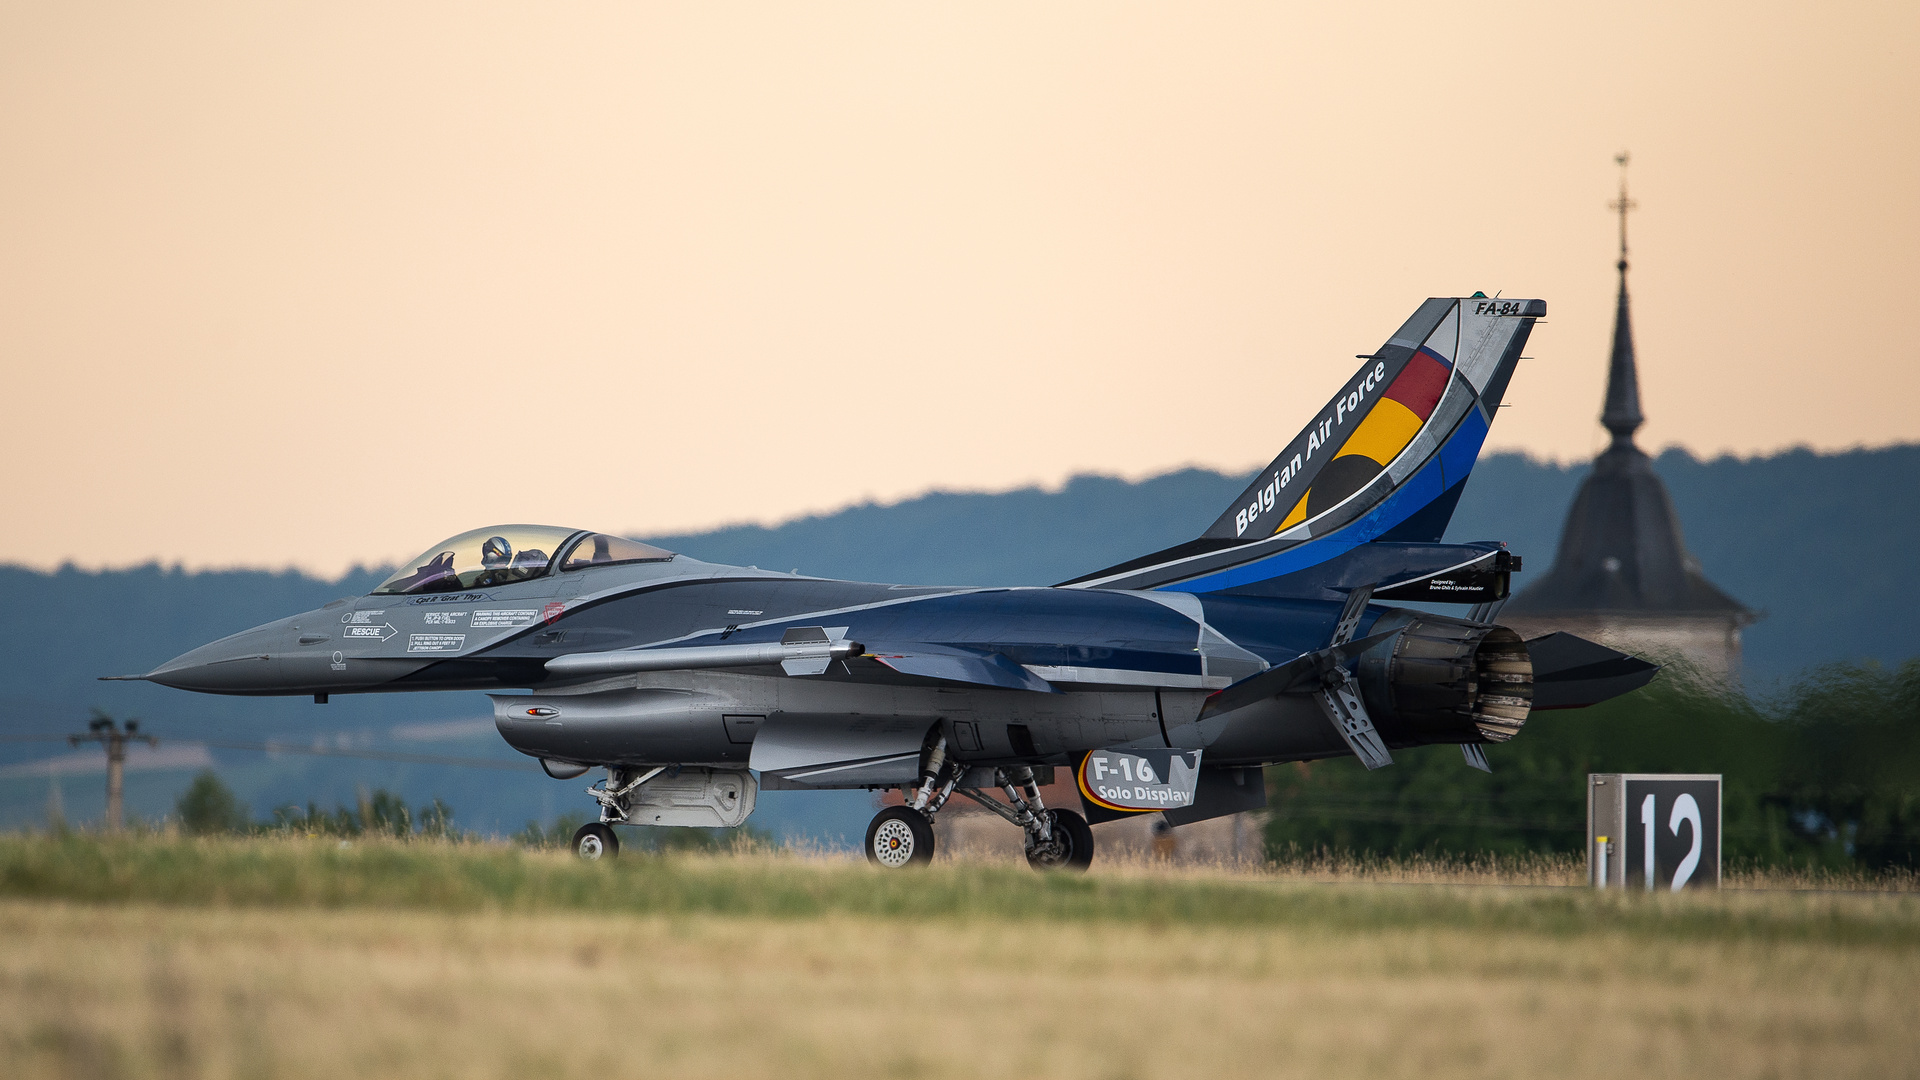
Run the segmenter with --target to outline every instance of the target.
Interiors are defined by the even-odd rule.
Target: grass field
[[[497,845],[0,837],[0,1074],[9,1077],[845,1077],[1155,1077],[1920,1076],[1920,897],[1909,892],[1732,890],[1680,896],[1621,895],[1545,886],[1390,883],[1387,869],[1259,874],[1111,867],[1084,877],[1042,876],[1012,866],[944,865],[919,874],[883,874],[843,860],[769,855],[645,857],[598,865]],[[1432,867],[1402,872],[1403,881],[1446,876]]]

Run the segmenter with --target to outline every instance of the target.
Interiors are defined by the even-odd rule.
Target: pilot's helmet
[[[512,561],[513,551],[508,540],[500,536],[493,536],[485,541],[481,550],[482,567],[491,569],[508,567]]]

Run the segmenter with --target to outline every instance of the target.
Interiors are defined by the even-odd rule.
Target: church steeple
[[[1628,196],[1626,172],[1629,156],[1624,151],[1615,156],[1620,169],[1620,196],[1610,207],[1619,212],[1619,286],[1608,385],[1601,422],[1612,434],[1614,447],[1632,446],[1634,432],[1645,421],[1640,406],[1635,355],[1631,328],[1627,282],[1628,259],[1627,215],[1636,205]]]
[[[1552,568],[1513,600],[1507,611],[1543,631],[1584,624],[1578,620],[1612,620],[1608,626],[1636,628],[1664,642],[1690,625],[1720,644],[1722,659],[1708,666],[1727,674],[1737,667],[1738,628],[1753,619],[1753,613],[1709,582],[1685,546],[1673,503],[1646,453],[1633,443],[1634,432],[1644,421],[1640,405],[1627,290],[1627,214],[1634,206],[1626,188],[1626,153],[1615,157],[1621,168],[1620,195],[1611,207],[1620,214],[1620,286],[1603,423],[1613,436],[1612,445],[1596,458],[1569,511]]]

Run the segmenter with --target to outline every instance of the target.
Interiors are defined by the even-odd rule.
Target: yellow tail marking
[[[1306,516],[1306,509],[1308,493],[1303,493],[1298,502],[1274,531],[1276,534],[1284,531],[1304,521]]]
[[[1336,454],[1335,458],[1353,455],[1368,457],[1384,467],[1411,442],[1422,426],[1420,418],[1403,404],[1390,398],[1382,398]]]

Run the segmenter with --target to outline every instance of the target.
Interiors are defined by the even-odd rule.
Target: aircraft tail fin
[[[1317,415],[1198,539],[1063,583],[1071,587],[1219,591],[1292,573],[1374,540],[1437,543],[1443,534],[1535,321],[1545,315],[1544,301],[1472,297],[1428,299],[1378,351],[1360,358],[1364,363]]]

